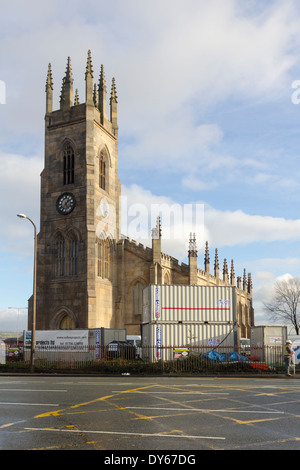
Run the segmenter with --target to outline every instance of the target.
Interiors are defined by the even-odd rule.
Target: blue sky
[[[1,11],[0,24],[0,80],[5,83],[5,103],[0,99],[0,178],[1,203],[0,219],[1,263],[0,330],[17,330],[17,312],[7,307],[25,307],[32,291],[32,274],[33,232],[29,223],[16,217],[19,212],[25,213],[39,224],[40,173],[43,167],[44,139],[45,87],[48,62],[52,63],[55,108],[59,107],[59,97],[68,55],[71,59],[75,87],[79,90],[80,102],[84,101],[84,76],[88,49],[91,49],[95,81],[103,63],[109,90],[112,77],[116,77],[118,100],[119,147],[119,174],[128,204],[139,201],[149,208],[153,204],[204,205],[205,234],[197,234],[199,254],[198,267],[203,268],[203,237],[209,242],[212,265],[215,247],[219,249],[219,262],[234,260],[236,276],[242,275],[244,268],[252,274],[256,325],[270,323],[263,315],[261,302],[270,298],[275,279],[300,275],[300,175],[299,152],[300,106],[297,101],[297,88],[291,88],[300,78],[300,6],[297,0],[274,1],[250,0],[142,0],[89,0],[84,2],[65,0],[46,2],[13,0],[6,2],[0,0]],[[181,260],[186,258],[186,239],[178,241],[163,240],[164,251]],[[20,310],[19,329],[26,328],[26,310]]]

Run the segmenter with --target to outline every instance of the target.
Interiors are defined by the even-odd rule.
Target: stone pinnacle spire
[[[116,91],[115,78],[112,79],[112,84],[110,102],[110,121],[112,122],[112,126],[114,131],[114,133],[116,136],[118,132],[117,117],[117,95]]]
[[[60,99],[60,106],[62,110],[68,110],[73,104],[73,79],[71,65],[71,60],[68,56],[66,72],[64,78],[63,78],[61,94]]]
[[[251,294],[252,294],[253,286],[252,282],[252,278],[251,273],[248,273],[248,293]]]
[[[247,291],[247,282],[246,269],[244,269],[243,276],[243,290],[246,291]]]
[[[194,232],[194,234],[190,233],[189,246],[189,253],[188,251],[189,257],[197,257],[197,253],[196,236]]]
[[[93,79],[93,70],[92,65],[91,52],[92,51],[88,50],[88,54],[86,70],[85,77],[86,79],[88,75],[92,77]]]
[[[69,56],[68,58],[66,72],[65,79],[65,83],[73,83],[73,77],[72,75],[71,60]]]
[[[223,267],[223,279],[227,284],[228,282],[228,270],[227,261],[225,257]]]
[[[111,95],[110,99],[110,103],[117,103],[117,95],[116,88],[115,79],[113,76],[112,80]]]
[[[45,89],[46,93],[46,114],[47,114],[52,112],[53,104],[53,81],[52,76],[51,63],[49,63],[48,66],[48,71],[47,76]]]
[[[101,66],[99,80],[99,90],[107,92],[106,83],[104,69],[104,67],[102,63]]]
[[[215,251],[215,255],[214,268],[214,274],[217,279],[219,276],[219,268],[218,251],[216,247]]]
[[[98,90],[98,103],[100,114],[100,119],[102,124],[104,124],[107,119],[106,107],[107,105],[106,101],[107,99],[107,91],[105,77],[104,68],[102,63],[101,67],[99,79]]]
[[[46,92],[51,89],[52,91],[53,89],[53,81],[52,76],[51,63],[49,63],[48,66],[48,71],[47,75],[46,84],[45,90]]]
[[[231,261],[231,265],[230,280],[231,285],[234,285],[235,283],[235,278],[234,263],[232,259]]]
[[[205,248],[205,255],[204,260],[205,272],[208,273],[209,273],[210,269],[210,259],[209,252],[208,241],[206,241]]]
[[[86,104],[89,105],[94,105],[94,101],[93,94],[94,96],[93,77],[93,72],[91,55],[91,51],[89,50],[88,49],[88,53],[87,62],[85,75],[86,87]]]

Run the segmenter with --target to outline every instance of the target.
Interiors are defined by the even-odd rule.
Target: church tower
[[[73,90],[73,77],[70,58],[68,58],[66,71],[62,81],[59,109],[53,110],[53,84],[51,67],[49,63],[46,85],[45,144],[44,168],[41,174],[41,191],[40,232],[38,237],[37,286],[37,311],[36,328],[40,330],[49,329],[115,327],[114,300],[116,293],[116,274],[115,247],[119,237],[119,204],[121,187],[118,175],[118,144],[117,99],[115,79],[111,81],[110,112],[107,116],[107,91],[103,66],[101,66],[98,84],[94,82],[94,75],[91,54],[89,50],[85,74],[85,102],[81,103],[77,90]],[[31,324],[30,313],[28,323]]]

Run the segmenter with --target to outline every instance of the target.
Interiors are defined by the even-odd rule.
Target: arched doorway
[[[64,315],[60,322],[59,327],[59,329],[66,330],[71,329],[75,329],[75,324],[73,319],[67,314],[65,315]]]

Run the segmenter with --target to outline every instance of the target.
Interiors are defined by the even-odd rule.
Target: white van
[[[141,358],[142,356],[142,349],[141,336],[135,335],[129,335],[127,336],[126,337],[126,341],[135,346],[136,350],[136,356]]]
[[[246,338],[240,338],[240,354],[247,355],[245,356],[250,356],[251,354],[251,352],[250,339]]]

